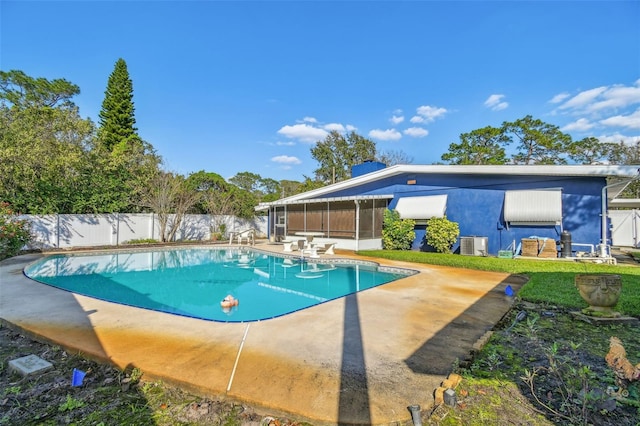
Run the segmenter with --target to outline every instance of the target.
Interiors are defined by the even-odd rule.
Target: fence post
[[[59,248],[60,248],[60,214],[56,214],[56,247]]]
[[[119,245],[119,216],[120,216],[119,212],[117,213],[116,214],[116,247],[120,246]]]

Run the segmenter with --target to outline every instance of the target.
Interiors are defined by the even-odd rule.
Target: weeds
[[[81,407],[85,406],[85,404],[82,400],[76,399],[71,396],[67,394],[65,402],[59,405],[58,410],[60,412],[72,411]]]

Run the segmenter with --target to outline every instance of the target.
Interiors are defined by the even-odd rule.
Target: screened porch
[[[300,233],[313,233],[317,239],[338,241],[338,247],[348,249],[358,249],[363,241],[369,241],[375,247],[380,246],[384,213],[392,196],[364,196],[300,200],[279,203],[274,201],[269,207],[269,239],[274,242],[301,238]],[[371,244],[364,244],[368,248]]]

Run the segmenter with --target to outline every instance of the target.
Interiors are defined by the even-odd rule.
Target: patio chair
[[[237,244],[242,246],[243,240],[246,244],[255,245],[255,229],[249,229],[237,232],[231,232],[229,235],[229,245],[233,244],[233,240],[237,238]]]

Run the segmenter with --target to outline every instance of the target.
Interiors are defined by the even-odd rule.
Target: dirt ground
[[[476,424],[519,425],[584,424],[603,426],[637,426],[640,422],[640,383],[619,383],[605,360],[611,336],[616,336],[624,343],[630,362],[640,364],[640,326],[636,323],[599,324],[587,322],[564,310],[520,303],[495,327],[491,340],[468,364],[457,366],[457,371],[465,378],[456,389],[456,400],[454,406],[423,407],[422,422],[427,425],[471,425]],[[134,370],[123,372],[70,353],[59,347],[37,341],[2,323],[0,330],[0,425],[181,425],[298,425],[306,423],[289,418],[279,417],[238,402],[198,397],[158,382],[145,382],[143,372]],[[34,354],[52,363],[54,368],[40,375],[24,378],[8,370],[8,360]],[[71,387],[71,376],[74,368],[87,372],[82,386]],[[620,385],[624,385],[630,394],[619,400],[612,391],[620,392]]]
[[[455,408],[436,410],[431,419],[435,424],[466,425],[470,424],[519,425],[577,424],[603,426],[640,426],[640,381],[620,380],[605,359],[610,350],[610,337],[617,337],[624,345],[627,361],[640,370],[640,322],[636,320],[628,322],[620,321],[605,322],[584,317],[575,312],[552,307],[520,303],[495,327],[490,341],[469,365],[460,367],[460,373],[466,378],[457,390],[458,399]]]
[[[198,397],[158,382],[146,383],[140,379],[141,371],[122,372],[108,365],[100,364],[68,352],[57,346],[39,342],[2,323],[0,327],[0,425],[154,425],[291,425],[300,424],[289,419],[260,414],[250,407],[236,402]],[[53,369],[35,376],[22,377],[8,368],[8,361],[33,354],[53,364]],[[74,367],[87,373],[81,386],[70,386]]]

